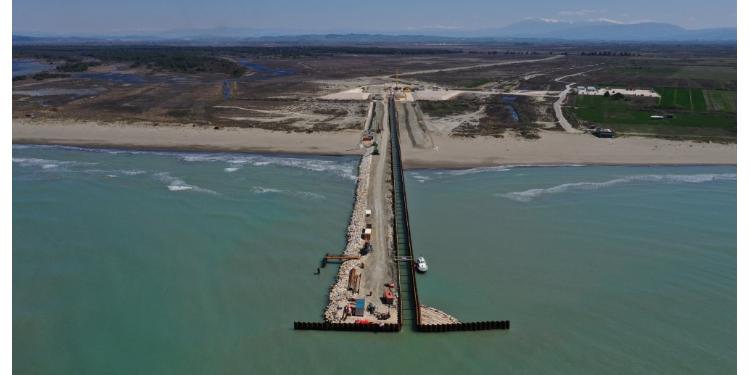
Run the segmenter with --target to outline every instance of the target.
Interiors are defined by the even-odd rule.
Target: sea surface
[[[736,373],[736,169],[732,167],[503,167],[460,170],[419,170],[406,173],[415,250],[426,257],[431,270],[418,278],[421,301],[465,320],[511,320],[511,331],[432,334],[402,333],[295,332],[292,321],[319,321],[336,268],[330,266],[313,275],[322,255],[341,251],[353,198],[357,158],[209,153],[181,153],[99,150],[43,146],[13,146],[13,369],[18,374],[193,374],[242,373],[276,374],[387,373],[432,373],[677,374],[694,373],[715,374]]]

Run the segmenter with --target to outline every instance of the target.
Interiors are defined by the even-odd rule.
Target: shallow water
[[[75,97],[90,96],[94,96],[106,91],[102,88],[85,88],[75,89],[53,88],[40,88],[42,89],[22,90],[14,90],[13,95],[25,95],[34,97],[53,96],[71,96]]]
[[[286,69],[268,66],[244,60],[238,62],[245,67],[255,72],[256,74],[248,77],[244,77],[243,80],[262,80],[281,77],[288,76],[296,74],[294,70],[290,69]]]
[[[12,61],[12,76],[14,77],[24,75],[29,75],[34,74],[45,71],[54,69],[56,65],[44,63],[34,59],[14,58]]]
[[[82,78],[89,79],[97,81],[107,81],[116,83],[129,84],[142,84],[146,82],[146,78],[141,75],[132,73],[110,72],[83,72],[74,74],[74,78]]]
[[[494,168],[454,171],[417,171],[406,174],[415,248],[430,262],[430,272],[418,279],[422,301],[466,320],[508,319],[513,323],[511,331],[443,334],[380,334],[297,332],[290,329],[293,320],[319,320],[336,268],[325,267],[320,276],[312,275],[323,253],[340,251],[352,203],[357,159],[349,157],[294,157],[234,154],[98,151],[73,148],[15,146],[13,152],[13,286],[14,372],[47,374],[116,373],[334,373],[352,370],[361,373],[403,372],[410,367],[433,373],[734,373],[736,350],[736,188],[734,167],[640,167]]]

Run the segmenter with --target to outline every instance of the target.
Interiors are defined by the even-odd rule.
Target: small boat
[[[428,269],[428,267],[425,258],[420,256],[421,257],[418,257],[415,263],[415,266],[418,271],[423,273],[427,271]]]

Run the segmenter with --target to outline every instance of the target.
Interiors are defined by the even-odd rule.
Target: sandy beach
[[[736,144],[701,143],[638,137],[625,137],[613,139],[599,139],[587,134],[573,134],[551,131],[541,131],[541,139],[527,140],[508,135],[504,138],[479,137],[467,138],[433,135],[434,148],[426,149],[414,148],[407,141],[402,145],[406,168],[454,168],[514,164],[613,164],[636,165],[659,164],[736,164]],[[144,124],[102,124],[91,122],[13,119],[12,143],[41,144],[52,144],[99,147],[210,151],[287,153],[332,155],[363,154],[358,144],[360,134],[358,130],[318,133],[288,133],[256,129],[193,127],[186,125],[177,126]]]
[[[278,132],[259,129],[196,127],[188,125],[167,125],[112,123],[105,124],[70,120],[64,121],[39,121],[13,119],[12,136],[13,143],[22,144],[51,144],[90,147],[130,148],[168,150],[196,151],[257,152],[329,155],[363,154],[358,145],[360,130],[320,133],[296,133]]]
[[[409,142],[403,142],[402,146],[406,168],[460,168],[514,164],[529,164],[550,165],[573,164],[651,165],[661,165],[736,164],[737,144],[700,143],[685,141],[673,141],[655,138],[633,137],[626,137],[611,139],[600,139],[587,134],[575,134],[552,131],[540,131],[541,139],[529,140],[511,136],[503,138],[480,137],[472,138],[463,138],[434,135],[432,139],[435,147],[431,149],[422,149],[411,147]]]

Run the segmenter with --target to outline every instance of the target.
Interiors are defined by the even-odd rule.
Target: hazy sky
[[[308,0],[274,0],[270,1],[234,0],[15,0],[13,4],[13,33],[30,32],[65,34],[95,33],[100,34],[185,29],[198,29],[223,27],[306,32],[389,32],[428,29],[470,29],[500,27],[525,18],[541,18],[572,21],[580,20],[606,19],[626,23],[646,21],[668,22],[689,28],[736,26],[736,0],[685,0],[677,1],[655,0],[624,0],[612,1],[590,0],[514,0],[407,0],[347,0],[320,1]]]

